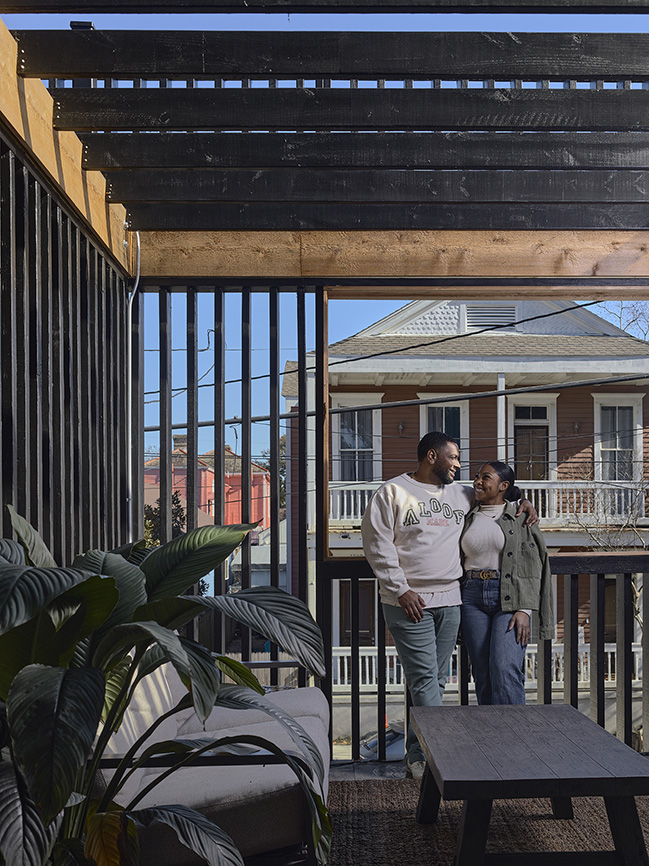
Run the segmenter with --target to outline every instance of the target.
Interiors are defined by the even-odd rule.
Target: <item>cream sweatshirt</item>
[[[455,483],[439,486],[422,484],[406,473],[387,481],[375,492],[366,509],[361,526],[364,553],[378,580],[381,600],[389,604],[397,604],[400,596],[410,589],[420,593],[447,591],[456,587],[462,572],[459,545],[465,515],[473,504],[473,491]]]

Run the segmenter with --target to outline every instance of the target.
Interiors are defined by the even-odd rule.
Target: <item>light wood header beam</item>
[[[75,133],[56,131],[52,127],[53,107],[52,99],[42,81],[21,79],[16,75],[17,61],[17,44],[3,23],[0,21],[0,127],[4,127],[14,138],[23,143],[26,151],[35,161],[39,167],[52,181],[65,200],[125,269],[129,270],[130,248],[123,246],[127,235],[124,228],[126,213],[121,204],[106,204],[106,180],[100,172],[82,170],[83,146]]]
[[[153,279],[250,277],[331,281],[330,297],[359,294],[358,287],[335,288],[337,278],[368,278],[364,297],[402,296],[406,297],[463,295],[472,290],[475,297],[532,297],[570,297],[649,298],[649,232],[600,231],[544,232],[433,231],[383,232],[322,232],[142,232],[142,276]],[[467,277],[466,287],[449,288],[371,287],[371,278]],[[549,287],[472,287],[472,281],[482,278],[557,278]],[[562,286],[562,280],[573,277],[602,278],[596,286]],[[615,287],[616,278],[647,277],[647,285]]]

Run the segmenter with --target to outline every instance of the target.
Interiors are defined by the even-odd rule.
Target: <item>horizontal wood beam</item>
[[[170,170],[115,172],[108,174],[107,199],[124,203],[149,202],[284,202],[289,209],[298,202],[363,203],[386,202],[448,203],[491,202],[555,202],[646,203],[649,198],[649,172],[627,171],[484,171],[373,170],[304,170],[223,171],[223,170]]]
[[[581,297],[596,297],[592,283],[600,279],[603,287],[620,278],[649,278],[649,232],[600,231],[506,232],[443,230],[439,231],[375,232],[235,232],[231,231],[181,232],[141,232],[142,256],[142,276],[147,277],[189,277],[215,279],[219,277],[302,278],[335,282],[335,278],[390,278],[399,282],[406,278],[466,278],[469,283],[486,278],[543,278],[548,280],[542,290],[547,292],[567,278],[588,278],[589,283]],[[647,288],[630,286],[627,296],[648,297]],[[571,287],[563,297],[574,297],[579,288]],[[493,286],[484,288],[493,299]],[[531,287],[518,289],[524,297]]]
[[[368,13],[448,12],[465,13],[484,13],[493,12],[520,13],[544,12],[581,14],[588,13],[643,13],[649,11],[647,0],[483,0],[479,3],[468,0],[337,0],[266,0],[146,0],[140,3],[129,0],[86,0],[80,3],[67,0],[11,0],[0,4],[0,13],[37,13],[41,12],[88,15],[94,13],[171,13],[266,12],[291,13],[310,12],[340,14],[345,12]]]
[[[421,89],[404,90],[384,89],[184,89],[127,89],[53,88],[55,129],[87,131],[94,129],[118,130],[205,129],[244,130],[298,129],[341,130],[493,129],[514,130],[649,130],[649,90],[607,90]]]
[[[649,166],[649,136],[639,133],[553,133],[549,138],[547,133],[467,132],[356,133],[350,136],[333,133],[277,133],[262,135],[248,135],[199,132],[189,135],[162,132],[149,135],[107,132],[79,134],[84,146],[83,164],[87,169],[114,170],[137,168],[151,169],[180,167],[193,168],[365,168],[376,165],[385,169],[398,168],[589,169],[600,168],[641,169]]]
[[[202,79],[226,78],[291,79],[472,79],[577,80],[616,79],[649,80],[649,34],[577,34],[441,32],[320,32],[115,31],[82,31],[22,30],[13,32],[19,43],[18,73],[27,77],[131,79],[137,78]]]
[[[603,207],[599,204],[462,204],[395,204],[267,203],[224,203],[193,202],[189,203],[168,203],[163,207],[155,203],[130,204],[127,209],[129,229],[143,231],[195,231],[228,230],[238,231],[351,230],[433,230],[437,229],[514,231],[519,230],[570,230],[613,229],[630,230],[649,229],[649,204],[614,204]]]

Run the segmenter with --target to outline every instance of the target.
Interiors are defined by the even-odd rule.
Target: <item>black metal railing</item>
[[[553,667],[553,641],[538,641],[536,673],[537,685],[536,699],[539,703],[564,702],[577,707],[587,704],[590,717],[600,725],[614,728],[618,737],[628,744],[637,741],[640,724],[646,730],[649,723],[649,693],[642,679],[642,689],[634,694],[634,666],[633,662],[634,620],[646,621],[649,614],[649,593],[642,592],[642,579],[649,571],[649,554],[644,552],[565,554],[551,557],[552,574],[557,576],[557,593],[563,600],[563,692],[557,692]],[[365,559],[330,560],[322,564],[320,591],[330,599],[334,596],[334,583],[347,580],[351,586],[350,596],[351,638],[348,690],[342,699],[350,705],[349,743],[351,759],[359,759],[363,733],[360,723],[360,708],[362,700],[366,727],[368,716],[375,710],[375,723],[372,727],[378,734],[378,759],[385,759],[386,737],[385,733],[386,701],[385,627],[380,605],[377,605],[376,646],[376,675],[369,690],[360,662],[359,643],[359,582],[374,579],[371,570]],[[604,663],[605,645],[605,585],[615,584],[614,620],[615,648],[614,686],[607,678],[610,672]],[[447,695],[446,700],[456,700],[463,705],[469,703],[469,662],[465,646],[459,645],[457,666],[457,697]],[[585,690],[580,669],[579,628],[586,618],[589,626],[588,659],[589,684]],[[649,640],[642,634],[642,670],[649,662]],[[611,712],[607,723],[605,709],[607,702],[615,707],[615,724],[611,724]],[[588,583],[587,598],[578,593],[579,581]],[[322,600],[322,610],[331,609],[331,601]],[[611,611],[607,610],[609,627],[612,623]]]

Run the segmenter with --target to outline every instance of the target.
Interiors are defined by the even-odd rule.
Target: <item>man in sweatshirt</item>
[[[427,706],[441,705],[448,665],[457,640],[461,603],[460,580],[462,573],[459,543],[465,515],[473,504],[473,490],[452,483],[460,467],[458,444],[443,432],[429,432],[420,440],[417,451],[418,466],[414,472],[400,475],[384,483],[374,494],[367,507],[362,520],[362,536],[364,553],[378,581],[384,617],[394,640],[414,705]],[[406,773],[413,778],[422,778],[426,759],[415,735],[409,726],[406,744]],[[528,522],[536,522],[538,517],[531,503],[524,499],[518,511],[528,511]]]

